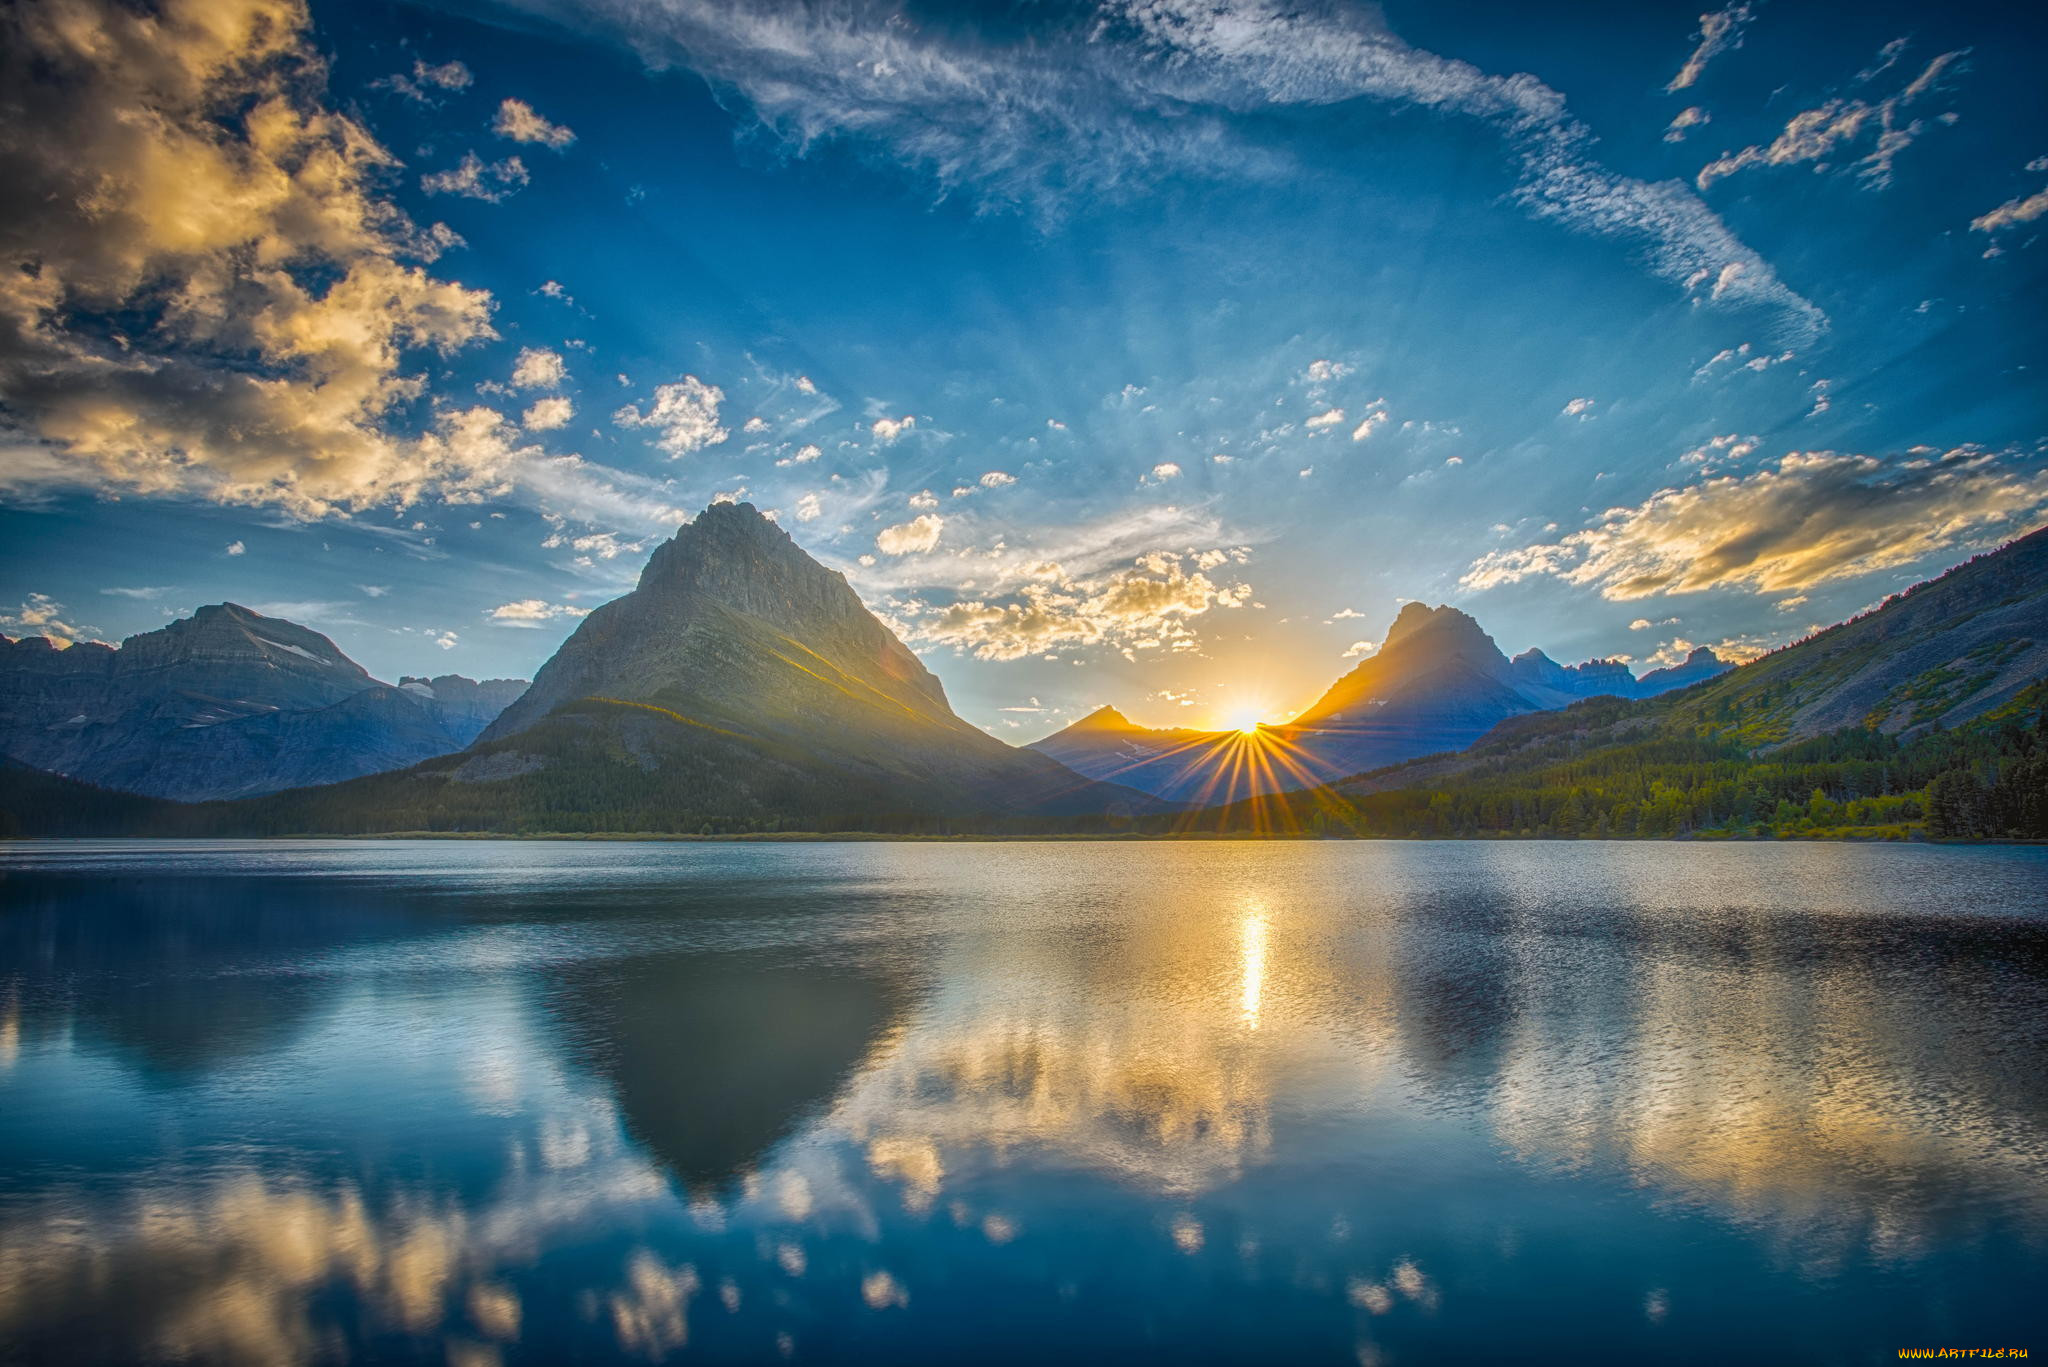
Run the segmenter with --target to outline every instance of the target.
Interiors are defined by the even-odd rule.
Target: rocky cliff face
[[[319,632],[233,604],[217,604],[158,630],[129,637],[119,648],[87,643],[59,651],[47,638],[0,639],[0,752],[23,764],[123,791],[190,801],[260,794],[398,767],[462,747],[489,719],[471,720],[511,689],[511,680],[482,685],[447,675],[451,704],[381,684]]]

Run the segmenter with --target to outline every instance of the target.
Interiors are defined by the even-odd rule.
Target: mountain
[[[1510,661],[1474,619],[1455,608],[1410,602],[1397,615],[1380,650],[1334,683],[1316,703],[1284,725],[1261,728],[1255,739],[1233,731],[1153,730],[1137,726],[1107,706],[1030,746],[1089,776],[1123,783],[1170,798],[1220,804],[1260,793],[1307,787],[1414,756],[1461,749],[1510,716],[1564,707],[1579,698],[1602,695],[1644,697],[1727,669],[1708,649],[1696,650],[1685,664],[1636,678],[1622,661],[1597,660],[1565,667],[1534,648]]]
[[[1380,650],[1337,681],[1316,703],[1285,725],[1261,727],[1254,736],[1235,731],[1147,730],[1108,707],[1030,746],[1083,773],[1174,798],[1214,805],[1257,794],[1310,787],[1403,758],[1463,747],[1506,716],[1571,702],[1571,695],[1517,677],[1509,662],[1472,617],[1455,609],[1410,602],[1401,609]]]
[[[257,808],[238,805],[217,818],[236,829],[255,831],[500,830],[606,831],[923,830],[1118,818],[1160,810],[1166,804],[1132,789],[1092,782],[1044,755],[1008,746],[953,714],[939,680],[865,607],[843,577],[807,556],[780,528],[748,504],[714,504],[655,550],[634,591],[589,613],[526,690],[463,752],[354,782],[273,796]]]
[[[319,632],[230,603],[201,607],[193,616],[127,639],[118,648],[86,642],[61,650],[45,638],[0,639],[0,754],[23,764],[102,787],[150,796],[189,801],[256,795],[404,766],[465,746],[524,685],[517,680],[480,683],[450,675],[418,687],[381,684]]]
[[[1071,725],[1026,747],[1048,756],[1089,777],[1124,784],[1171,800],[1228,801],[1249,791],[1247,777],[1234,772],[1229,758],[1247,744],[1245,736],[1235,731],[1211,732],[1181,728],[1156,729],[1137,726],[1111,706],[1103,706]]]
[[[1639,682],[1624,661],[1597,659],[1573,666],[1559,665],[1538,648],[1532,648],[1510,660],[1511,671],[1517,681],[1574,697],[1609,696],[1633,697],[1639,695]]]
[[[1734,666],[1718,657],[1710,647],[1699,647],[1692,650],[1681,664],[1649,671],[1638,678],[1632,696],[1645,698],[1688,687],[1727,672]]]
[[[464,676],[450,674],[431,677],[400,676],[399,689],[425,703],[439,716],[442,726],[465,747],[472,742],[502,713],[528,690],[529,681],[521,679],[472,680]]]
[[[2042,529],[1888,600],[1876,610],[1691,686],[1639,701],[1604,697],[1505,720],[1463,753],[1431,756],[1346,778],[1313,795],[1290,796],[1286,809],[1241,807],[1212,817],[1223,829],[1329,825],[1362,833],[1411,835],[1560,834],[1667,835],[1697,833],[1798,835],[1829,831],[1895,836],[1920,828],[1939,836],[2048,835],[2048,529]]]

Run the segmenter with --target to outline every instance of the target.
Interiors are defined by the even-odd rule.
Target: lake
[[[2048,1346],[2048,848],[1563,843],[806,844],[304,841],[296,842],[16,842],[0,851],[0,1357],[12,1361],[812,1362],[1879,1362],[1913,1346]]]

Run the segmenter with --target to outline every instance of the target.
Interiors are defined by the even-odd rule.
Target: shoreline
[[[1741,844],[1746,845],[1821,844],[1960,846],[2048,846],[2048,840],[2014,838],[1938,839],[1919,834],[1902,837],[1888,835],[1812,834],[1771,837],[1711,835],[1621,837],[1615,836],[1495,835],[1455,836],[1290,834],[1245,832],[1004,834],[992,833],[755,832],[710,835],[654,832],[483,832],[396,831],[346,834],[312,832],[268,835],[160,836],[140,835],[0,836],[0,847],[28,842],[125,840],[169,842],[280,841],[510,841],[625,843],[1106,843],[1235,842],[1346,843],[1380,841],[1427,843]]]

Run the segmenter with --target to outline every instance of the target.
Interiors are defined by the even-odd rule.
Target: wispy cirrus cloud
[[[1681,182],[1644,182],[1609,171],[1593,159],[1591,131],[1569,114],[1563,95],[1527,75],[1497,76],[1406,44],[1366,9],[1262,0],[1123,0],[1025,45],[974,33],[968,24],[925,24],[899,0],[830,0],[806,6],[759,6],[743,0],[678,0],[656,7],[629,0],[511,0],[574,26],[613,33],[653,66],[694,68],[799,151],[833,139],[871,145],[932,178],[943,192],[972,191],[989,203],[1028,206],[1056,216],[1075,198],[1141,191],[1170,174],[1270,178],[1288,171],[1285,156],[1240,133],[1240,119],[1270,109],[1336,106],[1356,99],[1423,108],[1480,121],[1497,131],[1521,167],[1514,200],[1534,216],[1626,243],[1653,273],[1714,304],[1771,309],[1788,339],[1809,341],[1826,321]]]
[[[1795,115],[1772,142],[1725,154],[1701,168],[1695,183],[1704,191],[1717,181],[1752,167],[1834,162],[1853,151],[1862,151],[1846,162],[1869,188],[1882,188],[1890,184],[1895,159],[1927,129],[1925,121],[1908,117],[1907,111],[1957,70],[1968,49],[1938,54],[1915,78],[1890,97],[1873,103],[1860,98],[1838,97]]]
[[[1742,46],[1744,29],[1754,20],[1754,12],[1748,3],[1740,3],[1701,16],[1697,34],[1698,44],[1666,88],[1667,93],[1675,93],[1694,85],[1712,60],[1722,53]]]
[[[1596,588],[1608,600],[1625,600],[1735,586],[1767,593],[1803,590],[1825,582],[1899,566],[1989,532],[2021,533],[2048,510],[2048,471],[2028,471],[1979,448],[1965,447],[1942,453],[1923,451],[1898,460],[1825,451],[1789,453],[1774,466],[1746,475],[1730,474],[1660,491],[1638,505],[1611,509],[1593,526],[1555,541],[1489,553],[1473,563],[1460,582],[1468,589],[1483,590],[1542,575]]]

